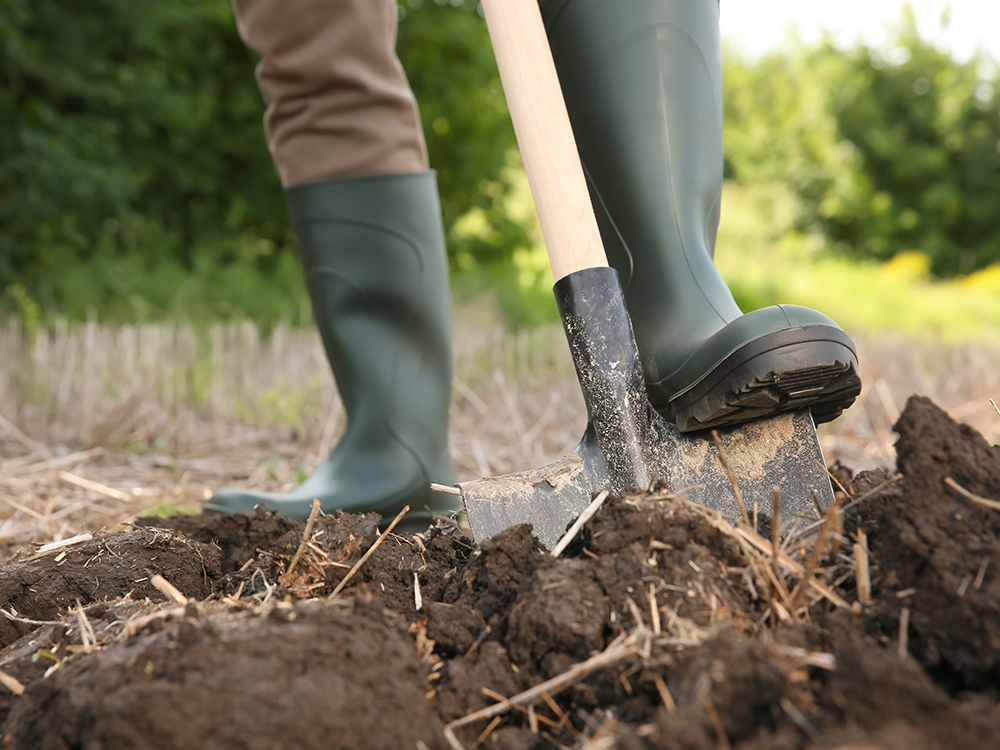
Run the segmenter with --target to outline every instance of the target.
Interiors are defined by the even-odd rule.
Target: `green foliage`
[[[554,282],[534,204],[519,153],[511,151],[497,181],[487,185],[491,195],[491,205],[485,208],[472,208],[451,227],[450,243],[458,247],[456,268],[452,275],[453,295],[457,304],[464,307],[463,316],[472,308],[498,314],[512,328],[528,328],[546,322],[559,321],[558,312],[551,292]],[[484,262],[462,249],[477,242],[493,247],[508,241],[516,243],[509,257],[491,262]],[[518,228],[518,236],[504,238],[493,218],[497,213]]]
[[[79,317],[91,310],[143,319],[159,311],[185,312],[175,295],[200,267],[222,276],[239,264],[265,275],[281,271],[281,248],[289,243],[282,198],[260,131],[261,102],[252,78],[254,59],[236,36],[229,6],[220,0],[102,0],[68,4],[54,0],[0,0],[0,287],[17,281],[42,305]]]
[[[995,217],[1000,198],[1000,72],[985,54],[962,65],[918,37],[911,13],[906,5],[894,41],[885,49],[859,45],[845,52],[826,42],[770,55],[751,65],[728,57],[724,72],[727,164],[738,181],[771,189],[765,203],[776,235],[790,230],[822,232],[839,251],[883,261],[905,250],[919,250],[931,258],[933,272],[939,275],[965,274],[1000,260],[1000,226]]]
[[[522,271],[515,263],[504,262],[492,264],[478,264],[474,267],[456,274],[453,285],[453,298],[460,311],[463,323],[467,324],[471,321],[486,328],[501,322],[513,330],[534,327],[543,323],[558,322],[558,311],[550,287],[536,282],[526,283]]]
[[[0,0],[0,310],[25,312],[28,303],[78,319],[96,312],[102,318],[141,320],[186,316],[197,319],[247,315],[265,323],[298,314],[305,291],[296,263],[280,185],[267,152],[261,122],[264,106],[252,75],[256,59],[238,37],[228,0],[94,0],[82,4],[47,0]],[[449,227],[472,209],[485,211],[497,230],[490,243],[475,237],[456,239],[453,251],[492,261],[507,257],[524,237],[522,228],[502,215],[503,197],[510,188],[500,177],[514,140],[484,23],[473,3],[409,0],[402,10],[398,47],[421,105],[431,156],[440,176],[444,217]]]
[[[252,75],[256,57],[239,41],[228,0],[0,0],[0,312],[15,312],[33,329],[53,315],[141,321],[183,317],[200,320],[248,316],[264,324],[300,317],[305,294],[279,184],[265,145],[261,122],[264,106]],[[985,55],[961,65],[918,38],[910,15],[903,17],[895,41],[884,49],[858,46],[844,52],[825,42],[770,55],[752,64],[726,56],[724,82],[727,172],[760,196],[770,234],[815,233],[845,253],[881,261],[914,249],[929,256],[934,274],[968,273],[1000,261],[1000,224],[993,219],[1000,197],[1000,72]],[[438,171],[452,266],[467,296],[493,287],[498,308],[512,321],[526,324],[552,316],[539,235],[487,33],[475,0],[401,0],[398,50],[419,103],[432,163]],[[776,290],[740,282],[733,289],[745,307],[755,307]]]

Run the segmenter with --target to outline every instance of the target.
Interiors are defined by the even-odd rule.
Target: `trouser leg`
[[[397,20],[396,0],[232,0],[239,32],[246,44],[263,56],[255,74],[267,106],[265,121],[268,145],[284,187],[333,176],[345,177],[426,171],[429,163],[416,102],[395,52]]]

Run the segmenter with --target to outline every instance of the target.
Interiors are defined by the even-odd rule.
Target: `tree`
[[[968,63],[959,63],[918,37],[911,12],[905,9],[895,38],[885,50],[861,45],[842,52],[826,41],[812,47],[767,56],[753,65],[727,60],[725,82],[727,160],[737,178],[746,183],[786,186],[795,198],[795,206],[775,228],[822,232],[841,252],[885,260],[903,251],[918,250],[930,257],[932,270],[939,275],[965,274],[1000,260],[1000,227],[993,217],[1000,200],[1000,128],[997,66],[984,53]]]

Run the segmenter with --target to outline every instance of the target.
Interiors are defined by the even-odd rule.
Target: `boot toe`
[[[838,328],[824,325],[816,325],[776,331],[766,334],[736,349],[691,386],[679,392],[669,392],[664,381],[649,387],[652,404],[683,432],[734,425],[788,411],[810,408],[817,424],[833,420],[855,401],[861,389],[857,357],[850,338]]]

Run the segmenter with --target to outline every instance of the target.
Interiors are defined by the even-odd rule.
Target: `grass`
[[[717,245],[716,260],[721,271],[747,309],[780,302],[804,305],[823,311],[851,333],[894,333],[916,338],[952,341],[993,339],[1000,331],[1000,268],[990,268],[967,277],[951,280],[935,280],[929,275],[927,258],[916,252],[902,253],[883,265],[824,254],[822,238],[789,235],[776,242],[769,240],[766,218],[756,205],[752,191],[734,184],[726,184],[723,197],[723,216]]]
[[[97,445],[122,454],[187,457],[227,450],[242,441],[282,436],[300,444],[298,461],[262,460],[256,465],[263,480],[300,482],[311,467],[303,452],[317,458],[326,454],[345,425],[345,416],[316,331],[282,323],[265,336],[250,322],[215,326],[201,333],[188,324],[115,327],[64,322],[28,337],[14,319],[0,333],[0,415],[28,438],[18,442],[30,448],[30,440],[80,451]],[[526,468],[563,454],[583,429],[582,403],[561,326],[548,324],[512,332],[496,323],[486,304],[458,314],[454,347],[455,432],[465,444],[457,450],[470,476]],[[987,399],[1000,400],[1000,348],[993,342],[957,341],[853,330],[866,386],[857,407],[828,433],[840,454],[854,456],[860,465],[891,461],[891,425],[910,393],[927,394],[995,439],[1000,436],[1000,418]]]
[[[124,327],[63,324],[28,339],[15,321],[0,329],[0,502],[0,554],[26,542],[62,539],[137,515],[192,511],[219,487],[238,485],[281,492],[300,484],[333,447],[346,422],[316,332],[279,324],[266,338],[249,322],[216,327],[203,337],[188,325]],[[586,412],[560,326],[549,324],[516,332],[460,314],[457,318],[450,447],[460,481],[539,467],[570,453],[583,432]],[[909,395],[916,392],[931,396],[954,417],[975,426],[992,442],[1000,441],[1000,417],[988,399],[1000,400],[1000,346],[995,343],[930,341],[891,334],[856,335],[865,387],[856,405],[842,418],[819,429],[827,459],[841,459],[854,469],[893,465],[893,424]],[[65,480],[65,471],[109,489],[102,493]]]

